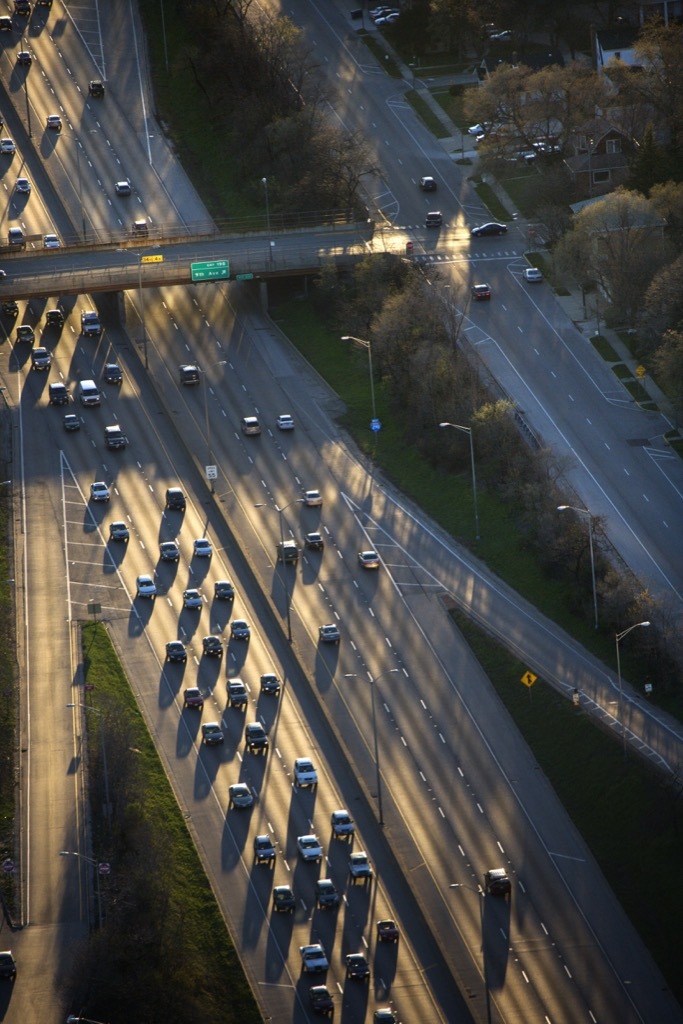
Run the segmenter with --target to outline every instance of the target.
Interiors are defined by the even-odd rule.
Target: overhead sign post
[[[224,280],[230,277],[229,260],[216,260],[214,261],[200,262],[191,264],[191,278],[193,282],[209,280]]]

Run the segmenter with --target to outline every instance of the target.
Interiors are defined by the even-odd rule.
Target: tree
[[[683,330],[669,330],[665,335],[662,344],[653,357],[659,378],[666,382],[666,389],[679,414],[683,413]]]
[[[620,189],[598,202],[585,207],[576,215],[573,228],[559,243],[556,251],[558,260],[582,285],[592,281],[597,283],[621,321],[633,323],[642,308],[645,292],[654,273],[666,262],[668,249],[663,240],[663,222],[652,203],[638,193]]]
[[[655,275],[650,283],[646,293],[641,323],[645,334],[654,342],[658,343],[669,328],[673,331],[683,331],[683,254]]]
[[[658,114],[660,123],[668,129],[673,150],[679,153],[683,150],[683,25],[671,23],[667,26],[659,19],[651,19],[646,24],[635,47],[635,52],[642,62],[643,72],[636,81],[642,97]]]
[[[668,176],[666,155],[664,149],[657,144],[652,125],[648,124],[641,143],[638,147],[630,168],[630,174],[627,187],[648,196],[654,184],[665,182]]]

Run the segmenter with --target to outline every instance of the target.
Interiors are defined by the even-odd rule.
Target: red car
[[[184,689],[184,707],[198,709],[203,709],[204,701],[201,691],[195,687]]]

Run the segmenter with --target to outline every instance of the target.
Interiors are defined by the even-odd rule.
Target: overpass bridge
[[[19,250],[6,246],[0,249],[0,268],[7,274],[0,282],[0,301],[95,293],[196,283],[191,264],[227,261],[228,265],[221,279],[215,276],[215,267],[202,280],[266,280],[278,277],[315,274],[330,261],[339,267],[350,266],[373,250],[374,223],[368,220],[288,231],[235,234],[222,234],[212,231],[191,236],[166,237],[160,232],[140,237],[113,238],[107,242],[68,245],[54,251],[31,247],[34,241],[42,244],[42,236],[26,238],[27,248]]]

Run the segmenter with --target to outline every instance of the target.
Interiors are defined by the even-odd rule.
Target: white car
[[[203,602],[200,593],[197,589],[192,588],[184,591],[183,596],[183,603],[185,608],[190,609],[198,609],[202,607]]]
[[[90,491],[91,499],[96,502],[108,502],[110,499],[110,492],[105,482],[95,482],[90,485]]]
[[[52,114],[47,116],[46,123],[46,128],[53,130],[61,131],[62,127],[61,115]]]
[[[282,414],[277,417],[277,425],[279,429],[285,431],[294,429],[294,422],[292,416],[289,414]]]
[[[537,268],[531,267],[529,268],[525,268],[523,272],[524,279],[528,282],[543,282],[543,273]]]
[[[5,154],[14,154],[16,150],[15,144],[11,138],[8,137],[0,139],[0,153]]]
[[[490,129],[492,127],[490,123],[478,123],[467,128],[468,134],[475,136],[485,135]]]
[[[137,577],[136,586],[136,592],[138,597],[147,598],[151,598],[156,597],[157,589],[152,577],[147,574],[142,574]]]
[[[359,851],[351,854],[349,861],[349,874],[354,879],[367,879],[372,878],[373,872],[368,856],[364,851]]]
[[[323,503],[322,495],[318,489],[311,489],[304,492],[304,502],[307,507],[321,507]]]
[[[56,234],[47,234],[43,236],[43,242],[44,248],[49,249],[55,249],[60,247],[60,240]]]
[[[318,944],[311,944],[300,947],[300,953],[302,961],[302,967],[305,972],[309,972],[326,971],[329,967],[329,963],[322,945]]]
[[[297,758],[294,763],[294,774],[295,784],[300,787],[317,785],[318,781],[318,777],[317,772],[312,762],[309,758]]]
[[[297,837],[297,845],[299,854],[303,861],[308,862],[317,862],[321,860],[323,855],[322,847],[317,836],[313,834],[307,834]]]
[[[194,555],[197,557],[202,557],[211,558],[212,554],[212,546],[208,539],[204,538],[199,538],[194,541]]]
[[[349,813],[346,809],[340,809],[332,812],[331,817],[331,824],[333,835],[340,838],[347,838],[353,836],[355,829],[355,825]]]

